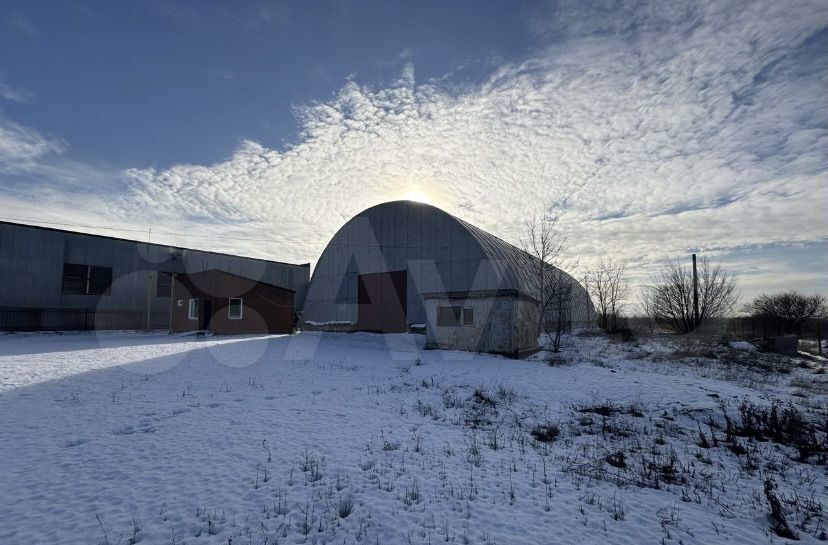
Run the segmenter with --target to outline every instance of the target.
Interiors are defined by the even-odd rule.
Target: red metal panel
[[[292,333],[294,314],[294,293],[290,290],[270,285],[221,271],[211,270],[192,274],[177,276],[173,301],[173,330],[178,331],[191,331],[195,329],[208,329],[217,334],[276,333]],[[242,298],[243,313],[241,319],[230,319],[228,313],[229,298]],[[201,302],[198,321],[188,319],[188,298],[199,298]],[[177,302],[182,299],[182,306],[178,307]]]
[[[363,274],[358,276],[358,329],[365,331],[373,331],[385,333],[402,332],[407,331],[407,271],[393,271],[392,272]]]

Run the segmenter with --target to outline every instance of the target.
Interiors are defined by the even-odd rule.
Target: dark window
[[[474,326],[474,308],[463,308],[463,326]]]
[[[156,295],[158,297],[170,297],[172,293],[173,276],[172,273],[164,272],[159,272],[157,276]]]
[[[108,294],[109,292],[112,281],[112,269],[108,267],[89,266],[89,281],[88,294]]]
[[[451,327],[460,325],[460,307],[448,306],[450,307],[438,307],[437,323],[438,327]]]
[[[243,298],[229,298],[228,311],[228,319],[243,319]]]
[[[62,292],[66,294],[87,294],[87,284],[88,266],[84,265],[71,264],[65,263],[63,270],[63,277]]]
[[[112,281],[112,269],[108,267],[95,266],[65,263],[63,271],[62,292],[66,294],[75,294],[94,295],[109,294]]]

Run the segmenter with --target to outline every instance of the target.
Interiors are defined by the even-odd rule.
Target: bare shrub
[[[353,497],[350,495],[339,498],[337,505],[337,514],[339,518],[344,519],[350,515],[353,510],[354,504]]]
[[[410,486],[406,486],[401,497],[401,501],[408,507],[419,503],[422,499],[419,486],[416,478],[413,478]]]
[[[557,424],[551,423],[547,423],[545,424],[538,424],[530,432],[533,437],[538,441],[544,443],[551,443],[560,435],[560,428]]]
[[[828,457],[828,439],[825,428],[820,432],[814,422],[810,422],[791,402],[784,404],[774,399],[769,406],[761,405],[746,399],[740,402],[737,408],[737,419],[733,419],[725,412],[726,433],[731,450],[738,454],[743,454],[744,449],[733,440],[734,436],[751,438],[757,441],[771,440],[779,444],[791,446],[798,450],[798,461],[805,462],[815,456],[820,463],[824,463]],[[828,410],[825,418],[828,425]]]
[[[617,468],[622,469],[626,467],[626,456],[624,451],[618,450],[608,454],[605,459],[608,464]]]
[[[783,538],[788,539],[798,540],[799,536],[790,528],[786,520],[780,501],[776,495],[774,489],[774,482],[770,479],[766,479],[764,483],[764,494],[771,510],[770,517],[773,524],[773,529],[776,534]]]
[[[493,407],[497,406],[497,401],[491,396],[490,396],[486,390],[479,388],[474,390],[471,398],[473,402],[483,405]]]

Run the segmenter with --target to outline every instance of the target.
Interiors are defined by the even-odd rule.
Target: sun
[[[407,193],[404,197],[405,200],[413,201],[428,204],[432,201],[429,196],[422,192],[418,191],[412,191]]]

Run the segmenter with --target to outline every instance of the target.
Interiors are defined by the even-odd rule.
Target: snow
[[[355,325],[350,321],[324,321],[320,322],[316,321],[308,320],[303,323],[310,325],[318,326],[335,325]]]
[[[729,346],[734,349],[739,350],[754,351],[756,350],[756,346],[749,342],[745,341],[734,341],[729,343]]]
[[[786,448],[766,441],[749,457],[757,470],[722,446],[700,449],[697,444],[700,427],[722,415],[720,404],[777,397],[817,408],[827,400],[824,363],[653,339],[637,345],[614,343],[597,336],[567,337],[557,366],[547,365],[542,354],[524,361],[461,352],[425,350],[422,335],[302,333],[294,336],[190,337],[131,333],[2,335],[0,344],[0,544],[53,543],[267,544],[279,543],[527,543],[782,543],[771,531],[762,491],[763,478],[772,474],[792,523],[807,497],[823,503],[828,483],[824,467],[793,461]],[[657,488],[626,481],[633,474],[602,462],[618,449],[628,449],[628,469],[642,459],[675,456],[685,482],[661,482]],[[802,543],[817,543],[821,513],[797,528]],[[529,432],[537,425],[559,426],[559,436],[550,443],[537,442]],[[600,404],[616,407],[608,417],[589,412]],[[748,364],[762,356],[761,369]],[[800,497],[797,512],[788,500]]]

